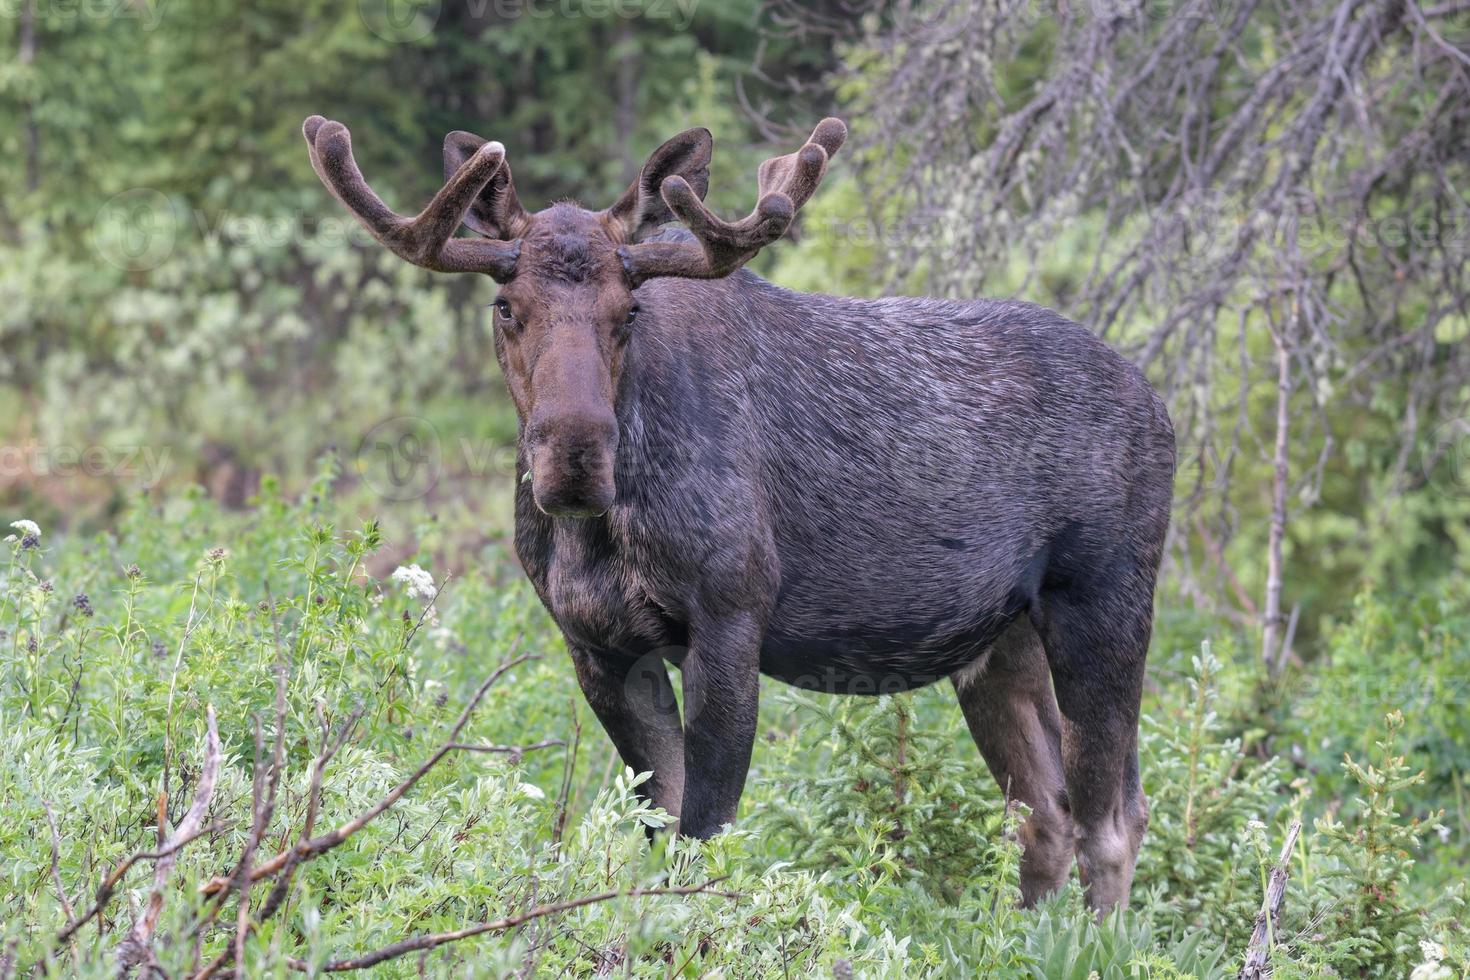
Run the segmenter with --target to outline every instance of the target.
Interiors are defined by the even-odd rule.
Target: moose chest
[[[551,528],[545,536],[535,562],[525,563],[544,604],[570,643],[590,650],[617,651],[637,655],[675,642],[680,631],[648,593],[640,577],[612,541],[592,529]]]

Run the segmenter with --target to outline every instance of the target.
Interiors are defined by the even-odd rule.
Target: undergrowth
[[[704,844],[645,833],[665,818],[644,804],[579,695],[560,640],[529,589],[487,551],[484,569],[446,578],[427,551],[404,560],[429,572],[377,578],[366,571],[383,535],[377,526],[334,526],[329,467],[302,501],[286,501],[268,484],[254,511],[227,516],[197,496],[129,510],[110,535],[62,540],[22,522],[0,558],[0,977],[35,969],[75,976],[116,975],[124,939],[147,910],[157,859],[137,860],[93,918],[61,941],[123,859],[167,841],[201,791],[207,711],[217,714],[222,752],[201,835],[179,848],[148,947],[161,976],[190,976],[217,959],[227,973],[238,936],[248,976],[288,976],[428,935],[484,925],[477,934],[382,960],[376,975],[879,976],[1228,977],[1239,969],[1275,854],[1290,822],[1304,821],[1271,960],[1277,976],[1462,976],[1470,966],[1460,890],[1448,888],[1459,839],[1436,806],[1460,784],[1454,762],[1427,750],[1453,737],[1461,721],[1438,704],[1422,718],[1386,713],[1378,702],[1330,704],[1325,693],[1341,674],[1301,684],[1313,749],[1272,755],[1302,732],[1247,727],[1251,668],[1205,649],[1147,705],[1140,753],[1152,813],[1129,910],[1094,921],[1076,883],[1033,910],[1019,909],[1017,820],[984,770],[947,687],[874,700],[821,698],[766,684],[760,742],[737,829]],[[1463,593],[1423,605],[1419,631],[1396,629],[1376,594],[1337,633],[1339,672],[1377,652],[1379,666],[1464,663],[1466,641],[1433,625],[1464,620]],[[370,821],[298,866],[273,908],[269,876],[247,893],[225,887],[256,835],[255,865],[292,848],[314,807],[316,834],[370,811],[435,753],[487,674],[523,653],[488,689],[445,757]],[[261,818],[274,745],[281,752],[273,810]]]

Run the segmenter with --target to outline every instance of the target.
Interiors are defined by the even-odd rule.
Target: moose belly
[[[829,693],[881,695],[910,690],[940,681],[978,658],[1018,615],[1020,609],[1003,606],[981,610],[937,609],[903,612],[886,605],[862,610],[840,603],[823,609],[807,607],[798,603],[781,603],[768,628],[761,652],[761,672],[804,689]]]
[[[951,521],[932,513],[922,518],[872,524],[857,532],[790,535],[779,542],[781,581],[762,652],[762,672],[802,687],[841,693],[887,693],[933,684],[974,661],[1016,617],[1035,604],[1046,555],[999,522],[971,518]]]

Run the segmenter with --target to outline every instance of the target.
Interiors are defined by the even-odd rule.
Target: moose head
[[[495,304],[495,348],[519,416],[536,505],[551,516],[581,517],[605,514],[616,498],[613,466],[619,438],[616,403],[626,346],[636,333],[640,310],[636,288],[656,276],[713,279],[728,276],[785,233],[822,178],[829,160],[846,139],[846,127],[838,119],[824,119],[799,151],[767,160],[758,171],[758,202],[752,214],[733,223],[717,216],[705,205],[713,141],[708,129],[689,129],[655,150],[619,201],[601,212],[562,202],[535,214],[524,210],[517,195],[503,145],[460,130],[447,135],[444,145],[445,184],[418,216],[406,218],[389,209],[366,183],[354,159],[348,130],[340,123],[312,115],[303,126],[313,167],[327,187],[382,245],[411,263],[440,272],[485,272],[502,285]],[[653,240],[659,227],[677,217],[693,235]],[[454,237],[461,223],[480,237]]]

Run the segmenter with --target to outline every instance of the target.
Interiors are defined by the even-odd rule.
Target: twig
[[[289,890],[290,879],[296,867],[340,845],[390,807],[459,744],[457,740],[472,713],[492,685],[511,668],[535,657],[523,655],[504,662],[484,681],[463,710],[445,742],[411,775],[370,808],[331,832],[314,838],[308,837],[319,806],[321,778],[326,762],[338,749],[359,716],[356,712],[329,752],[324,730],[324,750],[315,767],[306,824],[299,842],[258,867],[250,867],[250,858],[259,839],[253,834],[236,872],[227,878],[214,878],[201,889],[208,895],[218,894],[221,905],[230,890],[239,889],[242,905],[238,916],[235,941],[194,975],[193,980],[207,980],[231,961],[242,961],[243,941],[251,930],[246,902],[249,883],[280,873],[261,913],[260,921],[264,921],[283,905]],[[257,826],[260,811],[257,766]],[[513,655],[522,640],[518,637],[510,651]]]
[[[1283,553],[1288,514],[1290,439],[1291,418],[1290,401],[1294,385],[1291,371],[1296,339],[1297,301],[1294,297],[1287,323],[1273,332],[1276,346],[1277,374],[1277,396],[1272,478],[1272,513],[1268,536],[1267,560],[1268,566],[1263,622],[1262,659],[1270,677],[1276,677],[1284,665],[1283,649],[1279,635],[1286,622],[1281,605],[1284,560]]]
[[[314,763],[308,797],[307,808],[298,840],[298,844],[311,838],[319,811],[323,777],[326,766],[340,749],[363,714],[363,708],[355,709],[343,725],[335,740],[331,739],[330,726],[319,703],[317,709],[319,722],[322,729],[322,747]],[[302,859],[298,851],[294,849],[273,886],[257,917],[257,922],[266,922],[279,910],[288,895],[295,870]],[[239,955],[237,947],[228,947],[212,961],[194,974],[195,980],[206,980]],[[196,941],[202,945],[204,931],[214,919],[212,914],[195,925]],[[220,905],[215,905],[215,912],[222,904],[226,893],[220,894]],[[230,887],[238,887],[232,875]],[[247,893],[242,890],[242,901]],[[196,949],[196,965],[198,961],[198,953]]]
[[[199,590],[202,578],[202,572],[198,572],[195,578],[188,613],[171,672],[165,716],[163,778],[164,793],[168,794],[172,757],[173,708],[178,676],[185,650],[196,627],[195,612]]]
[[[547,748],[565,746],[565,741],[558,739],[548,739],[531,745],[523,746],[495,745],[481,745],[462,743],[455,743],[450,747],[454,750],[474,753],[495,754],[503,754],[511,756],[513,761],[519,761],[522,756],[527,753]]]
[[[138,851],[123,860],[100,884],[94,898],[93,905],[79,918],[72,920],[60,931],[53,947],[53,951],[70,940],[75,933],[99,914],[110,900],[121,880],[134,865],[143,861],[156,861],[170,856],[200,837],[222,830],[229,826],[229,821],[217,821],[191,834],[171,840],[168,845],[153,851]]]
[[[129,934],[119,946],[116,954],[120,972],[126,975],[135,965],[152,960],[151,941],[163,908],[165,891],[180,848],[200,833],[213,796],[221,759],[221,749],[214,710],[211,704],[206,710],[206,731],[202,769],[193,803],[170,836],[159,849],[159,856],[154,868],[154,883],[143,913],[137,917]]]
[[[51,873],[61,907],[69,923],[74,917],[74,912],[66,891],[60,871],[60,839],[58,827],[54,812],[49,802],[43,800],[42,804],[47,819],[50,835],[51,863]],[[79,955],[74,943],[71,950],[74,964],[79,963]]]
[[[479,687],[462,712],[444,743],[412,774],[371,807],[330,832],[301,842],[253,868],[249,876],[253,882],[281,872],[295,852],[299,861],[309,860],[340,845],[391,807],[451,751],[470,716],[493,684],[508,670],[535,657],[529,654],[516,657],[502,664]],[[230,885],[230,878],[215,877],[204,885],[200,891],[211,895]],[[512,653],[520,642],[519,637],[512,647]]]
[[[562,842],[568,817],[574,774],[580,747],[581,733],[581,726],[575,701],[571,701],[570,708],[573,724],[573,739],[565,761],[562,785],[556,802],[556,814],[553,831],[553,847],[559,849]]]
[[[732,899],[743,898],[743,893],[713,890],[713,886],[724,879],[720,877],[696,886],[640,888],[604,892],[566,901],[537,906],[517,915],[477,924],[463,929],[408,938],[355,958],[331,961],[318,969],[327,972],[338,972],[362,969],[417,951],[428,950],[444,944],[492,932],[516,928],[530,921],[593,904],[624,898],[636,898],[644,896],[683,896],[706,894]],[[294,970],[306,972],[313,968],[304,961],[292,958],[286,961]]]
[[[243,962],[244,944],[252,928],[249,915],[249,898],[252,861],[273,819],[284,756],[289,658],[281,639],[276,606],[268,581],[263,585],[270,612],[274,653],[275,702],[275,729],[270,769],[264,770],[263,738],[259,716],[255,717],[255,752],[252,785],[252,827],[227,887],[218,894],[216,903],[194,929],[200,936],[211,925],[221,910],[231,890],[239,891],[234,943],[198,976],[207,977],[229,961]]]
[[[1267,969],[1270,947],[1280,923],[1280,912],[1289,875],[1289,863],[1301,829],[1301,821],[1292,820],[1277,862],[1271,869],[1262,906],[1256,917],[1254,928],[1243,965],[1238,975],[1238,980],[1263,980],[1268,976]]]
[[[315,823],[319,812],[323,777],[326,766],[340,749],[363,714],[363,709],[357,708],[345,722],[335,740],[330,740],[330,728],[318,705],[319,717],[322,729],[322,747],[314,764],[308,796],[307,810],[298,839],[298,845],[310,839],[315,829]],[[298,851],[293,850],[291,857],[275,882],[260,913],[260,921],[266,921],[276,912],[287,896],[295,868],[299,862]]]

